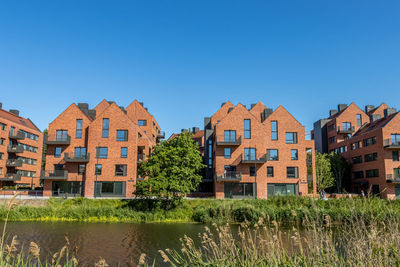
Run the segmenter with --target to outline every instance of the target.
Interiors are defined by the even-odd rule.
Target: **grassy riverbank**
[[[182,204],[171,210],[164,210],[158,206],[156,201],[136,200],[127,201],[108,199],[98,200],[80,198],[74,199],[50,199],[44,207],[15,206],[9,216],[9,221],[68,221],[91,222],[127,222],[132,223],[155,222],[195,222],[206,223],[217,222],[221,223],[256,222],[260,216],[266,216],[271,219],[283,222],[300,222],[306,220],[317,220],[328,214],[333,222],[342,222],[348,220],[361,219],[368,220],[372,218],[383,220],[395,217],[400,219],[400,201],[391,201],[374,198],[356,199],[331,199],[327,201],[303,197],[277,197],[272,199],[264,200],[220,200],[210,199],[184,200]],[[0,207],[0,220],[4,220],[7,214],[5,207]]]

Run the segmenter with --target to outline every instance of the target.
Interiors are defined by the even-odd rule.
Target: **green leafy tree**
[[[156,146],[147,161],[143,162],[139,167],[138,173],[142,177],[148,178],[137,183],[135,195],[150,198],[154,197],[166,203],[165,207],[169,208],[177,205],[186,194],[195,190],[201,181],[202,177],[200,173],[205,166],[202,162],[202,157],[198,149],[198,144],[193,142],[190,131],[189,133],[182,133],[171,140],[161,142],[158,146]]]
[[[336,183],[332,174],[331,167],[330,159],[328,154],[322,154],[318,152],[316,152],[315,157],[316,170],[317,186],[317,191],[319,192],[333,186]]]
[[[331,167],[331,171],[333,175],[335,180],[336,190],[337,193],[342,193],[343,188],[347,185],[345,179],[350,169],[350,167],[348,163],[344,157],[336,153],[331,153],[329,154],[329,158]]]

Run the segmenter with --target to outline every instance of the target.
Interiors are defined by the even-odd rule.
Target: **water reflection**
[[[84,263],[92,265],[100,256],[106,259],[107,263],[111,266],[115,266],[119,263],[124,265],[132,260],[136,265],[142,252],[146,253],[151,260],[156,256],[160,259],[157,251],[160,249],[170,248],[172,249],[180,247],[179,238],[186,234],[191,237],[197,237],[197,233],[204,231],[204,225],[194,224],[111,224],[89,223],[49,223],[27,222],[9,222],[7,226],[7,232],[10,236],[17,235],[19,240],[23,243],[25,248],[29,246],[30,241],[37,242],[41,249],[41,256],[50,258],[50,255],[57,251],[65,244],[64,233],[68,233],[71,244],[78,247],[78,258],[81,264]]]

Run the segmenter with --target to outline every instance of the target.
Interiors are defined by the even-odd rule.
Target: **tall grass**
[[[275,221],[263,215],[256,224],[243,223],[237,231],[228,225],[213,225],[214,231],[207,227],[203,233],[199,234],[200,242],[196,242],[191,238],[185,235],[181,240],[181,250],[160,250],[160,255],[164,262],[172,266],[318,266],[400,266],[400,241],[399,222],[398,218],[392,217],[386,222],[374,219],[367,222],[362,219],[357,219],[345,223],[339,226],[332,227],[331,219],[328,215],[321,220],[306,221],[304,225],[296,224],[291,228],[282,230],[282,225]],[[142,262],[142,266],[146,266],[146,262]],[[293,217],[297,215],[293,210]]]
[[[220,200],[210,199],[186,200],[179,206],[170,210],[164,210],[155,200],[133,200],[129,201],[121,200],[97,200],[80,198],[63,200],[59,199],[50,199],[45,207],[37,207],[19,206],[8,212],[6,207],[0,207],[0,220],[21,221],[69,221],[92,222],[127,222],[131,223],[154,222],[163,222],[240,223],[246,221],[253,223],[257,222],[258,218],[263,214],[276,221],[292,223],[306,220],[316,220],[325,215],[329,215],[333,222],[341,222],[357,218],[367,220],[374,219],[387,220],[390,216],[400,218],[400,201],[392,201],[375,198],[333,199],[326,201],[304,197],[277,197],[272,199],[262,200]],[[291,212],[295,210],[296,216]]]

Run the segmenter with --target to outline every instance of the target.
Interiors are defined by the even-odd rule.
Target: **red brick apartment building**
[[[370,105],[366,106],[364,112],[353,103],[348,106],[341,104],[337,111],[334,110],[330,112],[330,117],[314,123],[314,137],[317,150],[323,153],[333,152],[341,154],[348,161],[351,166],[351,182],[354,192],[360,193],[361,191],[379,194],[383,197],[391,199],[400,198],[400,163],[399,159],[400,147],[400,117],[399,112],[383,103],[377,108]]]
[[[8,186],[29,187],[31,188],[40,186],[40,173],[42,157],[43,137],[42,133],[34,124],[30,119],[21,117],[18,110],[13,110],[7,111],[2,108],[2,104],[0,103],[0,187]]]
[[[46,166],[42,173],[42,178],[44,182],[44,195],[48,196],[81,195],[87,197],[132,197],[136,181],[143,179],[137,175],[137,166],[150,154],[151,150],[164,135],[155,119],[142,104],[135,100],[126,108],[119,106],[114,102],[104,100],[93,109],[89,109],[88,104],[84,103],[72,104],[51,123],[48,128],[48,135],[44,137],[44,142],[47,146]]]
[[[308,184],[312,183],[313,192],[316,192],[316,186],[314,156],[314,141],[306,140],[304,127],[284,108],[280,106],[275,110],[270,109],[260,102],[253,104],[248,110],[243,104],[233,105],[230,101],[222,104],[220,109],[212,116],[205,119],[205,145],[206,179],[214,181],[214,189],[216,198],[265,198],[277,195],[309,195]],[[307,165],[312,165],[312,173],[308,173]],[[311,154],[311,160],[307,160],[307,153]]]

